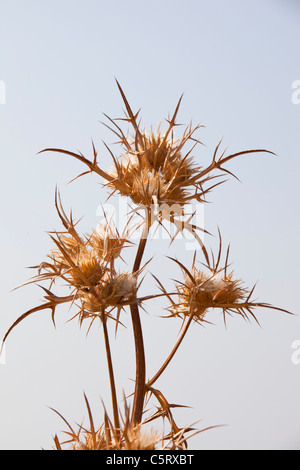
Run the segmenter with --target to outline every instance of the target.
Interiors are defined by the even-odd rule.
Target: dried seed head
[[[138,151],[135,150],[135,139],[131,142],[126,141],[130,149],[122,157],[118,162],[115,159],[115,166],[110,173],[114,178],[108,184],[108,186],[119,192],[122,196],[130,197],[135,204],[148,207],[152,204],[184,204],[189,191],[191,188],[191,179],[194,175],[196,169],[192,163],[192,159],[186,157],[182,157],[181,148],[184,146],[182,140],[175,141],[169,138],[167,134],[162,134],[158,130],[155,135],[152,131],[149,136],[145,132],[140,133],[143,144],[138,146]]]
[[[108,445],[103,427],[98,430],[93,432],[85,431],[83,435],[79,439],[79,436],[74,437],[73,441],[70,446],[69,450],[81,451],[96,450],[112,450],[111,446]]]
[[[121,436],[120,440],[113,439],[109,439],[103,425],[96,431],[82,430],[81,435],[74,435],[68,450],[82,451],[91,450],[155,450],[157,442],[160,440],[158,434],[150,431],[144,431],[140,425],[135,428],[123,429],[121,431]]]
[[[68,438],[65,442],[60,442],[56,434],[54,440],[56,450],[63,450],[67,445],[69,450],[177,450],[187,450],[187,440],[194,435],[214,427],[214,426],[204,429],[198,431],[191,427],[179,428],[173,419],[171,409],[177,405],[169,405],[159,390],[156,391],[163,402],[156,412],[142,423],[135,426],[130,423],[130,409],[125,400],[125,417],[120,416],[121,427],[116,428],[108,416],[106,410],[104,410],[104,424],[99,428],[95,427],[91,409],[87,400],[87,404],[90,424],[89,428],[80,426],[77,433],[63,416],[58,413],[68,427],[68,431],[64,431]],[[166,417],[170,424],[170,432],[166,435],[149,428],[147,424],[148,423],[162,417],[163,421]]]
[[[149,216],[151,205],[164,207],[150,222],[158,221],[160,224],[164,218],[175,224],[177,231],[188,230],[198,239],[196,232],[199,228],[187,223],[182,226],[177,216],[182,214],[177,207],[175,211],[165,209],[166,206],[178,206],[182,208],[192,202],[206,202],[206,195],[215,187],[222,184],[225,180],[212,184],[212,180],[228,174],[234,176],[224,165],[231,160],[239,156],[261,152],[275,154],[264,149],[246,150],[229,155],[225,155],[225,150],[218,156],[221,140],[215,150],[210,164],[206,166],[195,164],[192,154],[193,149],[201,142],[193,136],[201,126],[192,127],[192,123],[185,128],[180,138],[174,139],[174,130],[177,125],[176,120],[182,98],[181,96],[171,118],[166,120],[168,124],[166,130],[162,133],[160,125],[156,132],[147,132],[141,129],[138,118],[139,112],[133,112],[121,87],[117,81],[117,85],[126,108],[125,118],[120,119],[131,124],[132,135],[128,132],[124,133],[119,124],[119,119],[113,119],[105,115],[113,127],[104,124],[118,137],[118,141],[123,147],[122,153],[116,159],[109,147],[105,145],[114,162],[114,168],[110,171],[104,171],[97,162],[97,152],[93,143],[93,157],[91,161],[80,153],[75,153],[64,149],[52,148],[45,149],[41,152],[52,151],[71,156],[86,165],[88,170],[78,176],[93,172],[105,180],[105,185],[111,190],[111,194],[117,193],[130,198],[138,206],[136,210],[147,208]],[[186,144],[190,144],[188,150]]]
[[[206,315],[209,309],[218,309],[222,310],[224,320],[225,322],[225,315],[233,313],[240,315],[245,319],[249,320],[249,315],[258,322],[253,312],[254,309],[258,307],[268,308],[281,311],[287,313],[291,313],[286,310],[271,305],[266,303],[255,302],[251,299],[255,286],[250,290],[243,287],[243,282],[234,278],[232,273],[228,273],[228,266],[229,248],[228,246],[224,268],[219,267],[221,258],[222,248],[222,238],[219,230],[219,250],[216,259],[212,252],[212,261],[208,255],[207,250],[202,248],[207,263],[206,267],[206,271],[196,269],[195,265],[196,257],[196,252],[195,254],[192,266],[189,270],[181,263],[175,259],[170,258],[179,265],[184,275],[184,282],[178,282],[177,288],[178,294],[178,303],[173,302],[171,298],[171,307],[169,308],[171,316],[178,316],[184,319],[187,317],[191,318],[198,322],[206,321]]]
[[[113,275],[110,274],[105,276],[99,284],[94,287],[93,292],[87,291],[82,291],[84,310],[90,313],[98,313],[109,307],[121,307],[136,301],[137,285],[137,278],[130,273],[124,273]]]
[[[41,271],[44,265],[49,273],[48,278],[54,280],[58,278],[64,279],[70,285],[78,289],[97,285],[100,281],[107,270],[104,260],[100,258],[88,243],[82,240],[78,241],[71,236],[57,234],[57,239],[51,237],[56,245],[56,249],[51,252],[49,256],[51,263],[41,264]],[[45,274],[41,275],[45,278]]]
[[[63,244],[67,249],[68,253],[75,259],[77,255],[78,257],[81,250],[82,244],[72,236],[71,235],[67,235],[61,234],[60,239]],[[62,254],[57,252],[58,256]]]
[[[60,199],[56,191],[55,204],[60,218],[66,231],[50,233],[50,236],[56,247],[48,254],[48,260],[35,267],[39,272],[30,280],[26,284],[50,281],[49,289],[40,286],[45,292],[43,303],[27,311],[16,320],[8,330],[5,336],[5,340],[12,330],[24,319],[35,312],[47,309],[51,310],[53,323],[57,306],[66,303],[77,306],[79,310],[72,318],[79,317],[80,324],[83,319],[92,317],[92,321],[101,314],[100,318],[105,314],[107,318],[113,318],[118,325],[120,312],[123,306],[139,301],[136,297],[137,291],[137,278],[139,272],[134,276],[130,273],[117,274],[114,267],[114,260],[120,256],[129,232],[125,229],[121,237],[112,224],[103,224],[90,234],[82,237],[77,233],[72,218],[68,219],[61,205]],[[57,296],[51,290],[58,279],[71,288],[66,296]],[[115,307],[119,310],[116,319],[109,314]],[[110,311],[106,312],[107,307]]]
[[[72,285],[78,288],[88,287],[93,286],[97,286],[101,281],[107,269],[94,255],[94,253],[84,250],[83,252],[82,250],[75,266],[70,269],[71,281]]]
[[[73,428],[61,414],[54,410],[63,420],[68,427],[68,431],[64,431],[68,436],[68,440],[61,443],[56,435],[54,440],[56,449],[61,451],[67,444],[69,450],[154,450],[159,442],[163,442],[164,438],[151,429],[145,429],[145,425],[140,424],[134,427],[130,421],[130,410],[125,398],[125,416],[119,418],[124,424],[120,427],[116,428],[109,418],[104,408],[104,424],[98,428],[95,427],[92,411],[86,397],[85,397],[90,424],[89,428],[81,426],[80,425],[76,433]]]
[[[215,308],[221,308],[223,311],[237,309],[243,304],[247,296],[248,292],[241,287],[241,282],[232,279],[232,274],[227,275],[223,272],[215,272],[206,273],[202,271],[198,271],[194,268],[191,273],[191,277],[186,277],[184,283],[179,286],[179,302],[173,310],[173,314],[187,316],[193,315],[195,321],[200,321],[204,320],[205,315],[208,309]]]
[[[92,233],[88,240],[88,243],[97,257],[105,262],[110,262],[120,257],[122,249],[124,248],[124,246],[128,241],[124,233],[121,237],[119,234],[116,227],[111,223],[107,224],[98,224],[97,228]]]
[[[79,257],[81,252],[84,247],[84,244],[75,239],[73,236],[62,234],[58,234],[58,240],[54,242],[56,243],[56,248],[52,250],[48,256],[54,264],[61,269],[61,271],[65,270],[70,268],[72,263],[70,260],[75,262]]]
[[[55,277],[60,277],[67,281],[72,286],[78,289],[94,287],[101,283],[105,274],[109,271],[114,275],[114,260],[119,257],[127,239],[128,231],[124,231],[122,238],[111,221],[98,225],[97,229],[93,231],[91,235],[87,235],[83,238],[79,236],[72,221],[67,218],[60,203],[60,211],[56,200],[56,206],[59,212],[60,217],[67,232],[56,233],[57,238],[51,237],[57,247],[49,256],[51,263],[41,265],[50,271],[48,278]]]
[[[147,431],[143,429],[141,425],[134,427],[135,428],[130,427],[126,434],[124,441],[125,441],[124,446],[124,450],[155,450],[157,444],[160,440],[158,433],[154,432],[151,430]]]
[[[109,305],[115,305],[122,301],[127,301],[135,298],[137,286],[137,280],[135,276],[128,272],[126,273],[122,273],[117,275],[106,284],[103,289],[103,295],[108,299]]]

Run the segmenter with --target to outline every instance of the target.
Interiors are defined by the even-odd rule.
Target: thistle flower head
[[[76,233],[71,234],[69,229],[67,234],[56,233],[56,238],[51,236],[56,246],[49,256],[51,263],[42,264],[40,269],[47,272],[39,275],[44,279],[48,278],[53,281],[60,278],[68,283],[74,290],[73,300],[79,301],[81,305],[78,314],[81,322],[85,318],[101,314],[108,308],[121,308],[136,300],[137,286],[137,272],[134,276],[130,272],[117,273],[114,267],[114,261],[120,256],[124,245],[127,240],[125,236],[121,238],[115,226],[111,223],[99,225],[91,234],[82,238]],[[70,220],[65,219],[65,225],[70,228]]]
[[[144,430],[142,426],[140,425],[133,427],[129,427],[125,440],[125,445],[124,450],[155,450],[157,443],[161,440],[157,432],[150,431],[148,430]]]
[[[192,138],[191,136],[195,129],[188,128],[185,133],[182,139],[174,140],[173,137],[169,137],[170,130],[164,134],[159,130],[155,134],[152,130],[149,135],[144,131],[139,131],[139,137],[138,144],[136,144],[136,137],[130,141],[126,139],[126,144],[123,142],[127,150],[118,161],[114,160],[114,166],[110,173],[114,180],[108,182],[108,186],[120,194],[131,198],[134,203],[139,206],[149,207],[153,204],[165,204],[170,205],[179,204],[183,205],[187,202],[187,198],[191,188],[195,187],[196,182],[193,178],[195,174],[201,168],[197,168],[188,154],[183,155],[182,148],[187,141]]]
[[[199,270],[194,267],[189,276],[185,276],[184,283],[179,285],[178,289],[179,297],[179,301],[173,310],[174,315],[193,316],[194,321],[203,321],[208,309],[218,308],[222,309],[224,316],[226,312],[235,312],[242,313],[246,305],[245,301],[249,292],[242,287],[241,281],[233,279],[233,274],[228,275],[221,271],[214,272],[212,271],[206,272]]]
[[[178,316],[184,319],[190,318],[197,322],[201,322],[206,321],[206,315],[210,309],[221,309],[225,323],[226,314],[237,314],[248,320],[250,315],[258,323],[257,319],[253,311],[255,308],[262,307],[274,309],[282,311],[286,313],[291,313],[283,309],[278,308],[266,303],[258,302],[252,300],[252,296],[255,286],[251,290],[244,287],[244,283],[240,280],[234,278],[233,272],[228,273],[228,268],[229,246],[226,255],[226,259],[223,267],[220,267],[222,244],[221,235],[219,231],[219,251],[216,259],[212,253],[212,258],[210,261],[206,249],[205,251],[207,264],[204,264],[204,269],[199,270],[195,267],[196,253],[190,270],[178,261],[173,259],[182,269],[184,278],[182,282],[178,282],[177,288],[178,296],[178,302],[176,303],[170,299],[172,304],[170,308],[171,316]]]
[[[131,132],[124,132],[119,124],[119,119],[113,119],[105,115],[111,125],[104,124],[116,135],[122,147],[121,153],[115,156],[109,147],[105,144],[106,148],[113,159],[113,168],[107,171],[103,170],[98,164],[97,159],[98,154],[93,143],[93,159],[90,160],[80,153],[76,153],[62,149],[49,148],[42,151],[52,151],[71,156],[85,164],[89,168],[82,175],[93,172],[102,177],[110,191],[110,195],[116,194],[128,197],[138,206],[149,210],[151,205],[162,206],[183,206],[192,202],[205,202],[207,194],[215,187],[224,182],[224,180],[211,184],[214,179],[226,174],[233,174],[223,166],[232,159],[241,155],[262,152],[273,153],[262,149],[241,151],[230,155],[225,156],[225,150],[218,156],[221,140],[216,148],[211,163],[206,166],[196,163],[192,152],[200,141],[194,137],[196,131],[203,126],[189,124],[184,130],[180,137],[174,138],[175,127],[178,125],[176,121],[182,98],[181,96],[171,118],[167,119],[168,124],[164,132],[160,125],[156,131],[147,131],[142,129],[138,118],[139,112],[133,112],[121,87],[117,81],[117,85],[126,108],[125,117],[120,119],[130,125]],[[160,221],[167,215],[170,221],[179,222],[173,215],[170,219],[168,213],[165,209],[160,215]],[[192,231],[189,226],[185,225],[188,230]]]
[[[116,307],[120,308],[133,302],[136,301],[137,285],[137,281],[136,277],[130,273],[122,273],[118,274],[110,272],[97,284],[93,290],[87,290],[82,293],[82,297],[84,310],[89,314],[92,313],[98,313],[110,307]]]
[[[98,224],[96,228],[88,238],[88,244],[96,255],[105,262],[112,262],[121,256],[122,249],[129,243],[128,235],[129,237],[129,230],[125,229],[121,236],[115,224],[111,221],[106,221],[106,223]]]
[[[41,287],[45,292],[44,303],[27,311],[14,322],[5,335],[3,342],[12,330],[25,318],[35,312],[46,309],[51,309],[53,324],[56,307],[64,303],[79,307],[77,313],[71,318],[78,317],[81,325],[84,319],[94,319],[103,315],[114,320],[118,326],[120,312],[125,306],[135,302],[142,302],[137,297],[138,286],[137,279],[141,270],[133,274],[129,272],[117,272],[115,268],[115,260],[120,258],[127,239],[128,232],[126,228],[121,236],[114,225],[110,222],[101,224],[90,234],[81,237],[76,229],[71,213],[68,218],[62,207],[58,192],[56,192],[55,203],[58,214],[65,230],[60,232],[49,233],[55,246],[48,256],[46,261],[33,268],[38,268],[38,274],[25,284],[50,281],[49,288]],[[59,280],[70,288],[68,295],[60,297],[53,293],[53,287]],[[117,316],[113,316],[112,311],[117,308]]]
[[[177,427],[174,421],[170,410],[166,414],[159,409],[150,419],[136,425],[132,425],[130,421],[130,409],[125,399],[125,411],[124,416],[120,416],[122,424],[117,430],[104,409],[104,422],[100,427],[96,427],[94,422],[93,415],[88,401],[85,395],[89,419],[89,426],[80,426],[76,432],[73,428],[61,414],[54,410],[63,420],[68,427],[68,431],[63,431],[69,438],[65,441],[60,441],[57,434],[54,439],[56,451],[65,449],[74,450],[160,450],[165,450],[167,449],[178,450],[187,449],[187,441],[191,436],[190,432],[195,430],[189,427],[181,429]],[[148,426],[147,423],[160,417],[164,419],[165,417],[172,422],[171,431],[168,435],[162,434]],[[207,428],[193,433],[196,434],[211,428]],[[176,405],[167,405],[171,408]]]
[[[70,267],[70,276],[71,274],[70,284],[78,288],[87,288],[91,286],[97,286],[101,281],[107,269],[101,261],[95,256],[94,251],[82,250],[79,256],[74,265]]]
[[[52,410],[60,416],[68,427],[68,431],[64,431],[68,436],[68,441],[60,442],[56,434],[55,439],[54,438],[56,450],[62,450],[66,444],[69,450],[154,450],[161,439],[158,434],[151,429],[146,429],[142,424],[132,425],[130,421],[130,409],[125,398],[124,406],[125,408],[125,413],[124,417],[120,416],[124,424],[118,429],[113,425],[104,407],[104,423],[98,428],[95,426],[92,412],[87,397],[84,395],[89,418],[89,428],[81,426],[79,426],[77,433],[64,417],[55,410]]]
[[[156,450],[156,443],[160,441],[158,433],[143,430],[141,425],[133,428],[125,429],[121,429],[121,439],[116,439],[112,437],[110,432],[102,425],[99,429],[91,431],[91,430],[80,429],[79,433],[74,433],[68,443],[69,445],[68,449],[77,451],[100,450]],[[57,436],[55,439],[56,450],[61,450],[63,445],[67,443],[59,443]]]

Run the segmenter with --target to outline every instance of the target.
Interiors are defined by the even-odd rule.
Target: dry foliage
[[[71,318],[78,318],[80,326],[85,319],[89,321],[89,329],[97,320],[102,325],[109,372],[113,414],[112,421],[104,408],[104,423],[100,426],[95,426],[87,397],[85,398],[89,420],[89,429],[79,426],[77,431],[62,417],[68,428],[66,440],[62,442],[55,436],[55,449],[60,450],[66,448],[75,450],[186,449],[188,436],[203,430],[177,426],[172,413],[173,408],[180,406],[168,402],[162,392],[153,386],[172,360],[191,324],[207,322],[210,309],[220,309],[225,322],[227,315],[237,314],[248,320],[253,318],[257,321],[254,311],[263,308],[287,311],[252,299],[254,288],[248,290],[242,281],[235,278],[228,265],[229,247],[222,267],[222,239],[219,231],[219,253],[209,255],[197,232],[203,229],[188,222],[182,224],[180,217],[186,205],[192,203],[205,204],[207,193],[225,181],[223,177],[232,174],[224,165],[239,156],[255,153],[273,153],[263,149],[247,150],[229,155],[220,151],[221,142],[217,145],[210,164],[204,167],[194,160],[193,152],[200,142],[194,135],[201,126],[189,124],[184,130],[180,138],[174,136],[177,117],[182,98],[178,102],[164,132],[160,124],[156,131],[141,129],[139,113],[133,112],[121,87],[117,82],[126,110],[124,120],[130,127],[129,132],[124,132],[118,119],[112,119],[105,115],[108,120],[107,126],[117,137],[122,150],[117,156],[105,145],[112,159],[112,167],[107,170],[102,169],[97,160],[98,154],[93,143],[93,158],[88,160],[83,154],[55,148],[50,148],[43,150],[71,156],[84,164],[87,168],[80,176],[92,172],[99,175],[109,194],[129,197],[134,205],[134,211],[141,215],[142,236],[137,248],[132,269],[121,270],[115,266],[118,261],[123,260],[124,250],[134,248],[129,236],[139,227],[132,225],[129,217],[125,231],[121,235],[110,220],[85,235],[79,234],[71,212],[68,217],[62,207],[59,192],[55,191],[55,204],[62,227],[61,231],[49,233],[53,243],[53,249],[39,266],[34,266],[38,273],[26,283],[37,283],[45,291],[44,302],[21,315],[11,326],[4,337],[4,342],[15,327],[27,317],[36,312],[47,309],[51,310],[53,323],[57,306],[68,304],[76,310]],[[165,219],[174,224],[177,231],[172,241],[181,230],[189,230],[200,244],[191,266],[185,266],[177,259],[170,259],[182,270],[182,277],[175,282],[174,292],[166,292],[161,280],[156,278],[161,293],[140,297],[139,290],[146,264],[141,266],[151,224],[163,224]],[[170,304],[166,318],[177,317],[181,320],[181,333],[168,357],[151,380],[146,381],[146,362],[141,321],[139,311],[145,302],[160,296],[168,297]],[[117,329],[122,310],[130,308],[134,336],[136,357],[136,377],[132,408],[127,403],[127,399],[123,397],[125,412],[122,416],[118,402],[107,327],[107,321],[114,321]],[[162,435],[148,428],[148,424],[159,419],[168,423],[169,431]],[[54,289],[59,280],[68,292],[66,296],[57,296]],[[157,401],[157,408],[147,415],[146,408],[151,398]],[[200,252],[202,260],[201,268],[196,267],[198,256]],[[153,218],[153,206],[157,215]],[[47,287],[39,284],[47,282]]]

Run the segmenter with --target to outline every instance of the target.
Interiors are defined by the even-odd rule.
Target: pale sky
[[[230,152],[264,147],[278,156],[260,154],[241,157],[227,164],[242,182],[232,179],[212,192],[204,209],[205,228],[215,235],[219,225],[225,244],[231,245],[231,259],[236,276],[243,279],[250,288],[257,282],[256,296],[259,300],[293,311],[294,317],[271,310],[256,310],[261,328],[253,322],[249,324],[236,317],[229,318],[225,329],[221,316],[211,313],[213,325],[192,327],[172,364],[157,383],[170,402],[192,406],[174,414],[183,427],[200,420],[199,426],[227,425],[192,438],[189,446],[196,449],[300,449],[300,366],[292,363],[293,342],[300,339],[299,302],[299,236],[300,104],[293,100],[293,84],[300,79],[300,6],[297,0],[227,0],[147,1],[45,0],[1,0],[0,63],[1,90],[5,89],[6,97],[0,96],[1,208],[1,338],[17,317],[41,301],[42,291],[34,285],[11,292],[34,273],[26,268],[42,262],[52,245],[46,231],[61,228],[54,206],[55,185],[59,188],[64,206],[78,218],[84,216],[80,226],[86,232],[99,223],[99,205],[105,202],[107,194],[96,177],[88,175],[68,185],[72,178],[86,169],[70,158],[51,154],[36,155],[45,147],[60,147],[92,156],[91,139],[95,142],[104,169],[112,164],[102,140],[111,145],[115,139],[99,121],[104,121],[103,112],[114,118],[122,115],[123,105],[115,83],[115,76],[121,84],[134,110],[141,108],[141,116],[146,127],[155,126],[173,111],[180,96],[184,93],[178,121],[187,125],[191,119],[204,125],[198,134],[203,144],[193,154],[199,163],[209,162],[220,139]],[[81,422],[85,414],[83,391],[88,396],[98,425],[102,418],[101,398],[110,410],[108,381],[101,330],[95,327],[86,338],[86,328],[80,329],[76,321],[67,323],[68,311],[62,308],[56,314],[56,330],[52,325],[50,312],[40,312],[22,322],[9,337],[6,347],[6,364],[0,364],[0,449],[30,449],[51,448],[53,436],[65,428],[64,423],[48,407],[55,408],[73,424]],[[176,340],[180,322],[155,317],[164,314],[162,301],[146,304],[148,314],[142,313],[149,377],[160,366]],[[122,317],[128,328],[121,329],[113,345],[118,391],[131,392],[135,373],[129,313]],[[145,260],[156,253],[149,269],[167,285],[180,273],[163,255],[175,256],[188,263],[191,256],[182,240],[168,249],[168,241],[154,240],[148,244]],[[153,288],[150,273],[144,282],[143,293]],[[217,238],[206,238],[209,247],[217,247]]]

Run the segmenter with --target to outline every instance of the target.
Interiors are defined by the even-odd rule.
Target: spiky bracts
[[[71,156],[85,164],[89,169],[78,176],[93,172],[98,174],[105,182],[110,194],[116,194],[130,198],[138,208],[149,210],[153,204],[161,208],[171,207],[171,214],[167,211],[161,210],[160,217],[173,221],[182,207],[192,202],[205,202],[207,194],[215,187],[224,182],[223,180],[212,184],[215,179],[232,173],[223,166],[231,160],[242,155],[261,152],[273,154],[274,153],[264,149],[246,150],[225,156],[225,151],[218,155],[221,141],[216,148],[211,162],[207,167],[196,162],[192,152],[200,142],[194,135],[201,125],[192,126],[192,122],[187,126],[180,137],[175,138],[174,134],[177,124],[176,120],[182,99],[181,95],[171,119],[167,119],[168,127],[163,132],[160,124],[156,131],[142,129],[138,119],[139,111],[134,114],[121,87],[117,81],[118,87],[125,105],[126,111],[124,118],[113,119],[105,114],[112,127],[105,124],[117,137],[122,150],[120,155],[115,156],[109,147],[105,144],[106,148],[113,160],[113,167],[107,171],[100,167],[97,160],[98,154],[93,143],[93,160],[87,159],[84,155],[57,148],[46,148],[42,152],[50,151]],[[118,122],[120,120],[127,122],[131,125],[131,134],[123,131]]]
[[[110,419],[104,406],[104,423],[99,428],[95,424],[92,411],[86,395],[84,397],[87,409],[88,421],[88,426],[79,425],[76,431],[60,413],[52,409],[64,422],[67,426],[68,430],[62,432],[66,435],[66,439],[60,440],[57,434],[54,436],[55,450],[75,450],[79,451],[96,450],[116,451],[123,450],[183,450],[187,449],[187,442],[191,437],[195,435],[217,427],[213,426],[198,430],[192,427],[179,428],[176,424],[171,411],[180,405],[170,404],[158,390],[153,389],[149,389],[148,392],[156,396],[159,403],[156,411],[137,425],[133,425],[130,419],[130,409],[125,396],[123,396],[124,406],[124,412],[120,416],[120,427],[117,429]],[[156,430],[148,424],[160,418],[167,421],[170,429],[168,433]]]
[[[281,311],[287,313],[291,313],[286,310],[275,307],[269,304],[255,301],[252,298],[255,286],[249,289],[245,286],[243,281],[235,278],[233,271],[229,272],[229,245],[227,249],[223,267],[221,264],[222,252],[222,237],[219,229],[219,247],[216,256],[211,250],[211,256],[207,255],[209,251],[205,250],[205,257],[206,263],[201,263],[201,269],[196,269],[197,252],[195,252],[191,267],[186,267],[176,259],[170,258],[178,264],[183,274],[183,280],[177,281],[178,303],[174,302],[171,298],[170,315],[181,317],[184,321],[188,318],[193,320],[199,323],[207,321],[206,316],[210,309],[218,309],[222,311],[224,322],[226,322],[226,314],[232,315],[233,314],[241,315],[244,319],[248,320],[252,317],[258,324],[258,321],[253,311],[259,307],[269,308]],[[164,291],[162,285],[159,286]]]
[[[49,234],[55,247],[49,254],[46,261],[42,262],[39,266],[34,266],[39,272],[28,283],[50,282],[48,288],[40,286],[45,292],[44,303],[30,310],[17,319],[4,336],[4,341],[16,325],[25,318],[34,313],[46,309],[51,309],[53,322],[56,309],[61,304],[67,303],[78,308],[73,318],[78,317],[81,324],[84,319],[88,318],[93,320],[96,316],[101,319],[103,314],[118,322],[120,311],[132,302],[137,302],[138,278],[140,271],[133,274],[127,271],[120,272],[116,270],[115,263],[121,256],[121,252],[129,244],[129,233],[126,229],[121,236],[111,221],[101,225],[90,234],[79,235],[71,214],[68,218],[63,209],[59,195],[56,190],[55,199],[55,205],[64,230]],[[52,291],[59,280],[68,288],[69,295],[63,296],[58,296]],[[114,308],[118,311],[117,315],[112,314]]]
[[[125,415],[120,417],[121,426],[117,429],[110,419],[104,407],[104,422],[99,428],[95,425],[91,409],[87,397],[84,395],[89,419],[89,428],[79,426],[76,432],[61,414],[54,410],[63,420],[67,424],[68,430],[63,432],[68,436],[67,439],[61,442],[56,434],[54,440],[56,450],[62,450],[66,449],[73,450],[147,450],[153,450],[157,447],[161,440],[158,434],[150,429],[146,429],[140,424],[133,426],[130,420],[130,410],[125,400]]]

